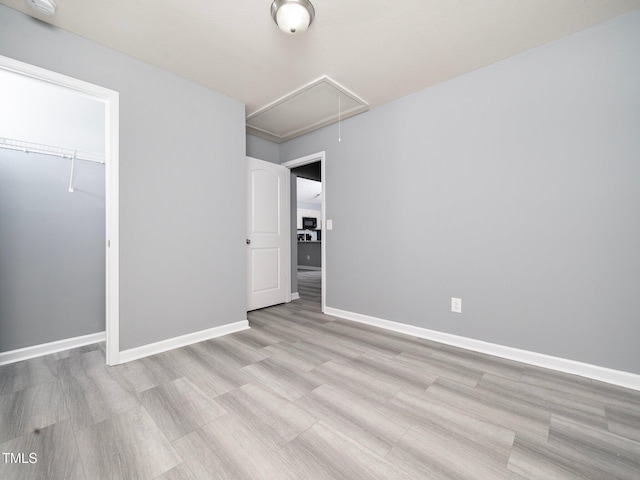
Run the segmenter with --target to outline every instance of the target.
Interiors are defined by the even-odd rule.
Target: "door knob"
[[[250,239],[246,239],[246,244],[249,245],[251,244],[251,240]]]

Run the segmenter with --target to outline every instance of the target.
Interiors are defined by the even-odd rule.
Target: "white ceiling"
[[[322,183],[317,181],[306,179],[301,177],[297,177],[297,201],[309,204],[315,204],[320,205],[321,201]]]
[[[271,0],[56,0],[58,7],[55,16],[47,17],[33,11],[24,0],[0,0],[3,4],[189,79],[244,102],[249,115],[322,76],[329,76],[374,107],[602,22],[640,7],[640,0],[312,0],[317,14],[308,31],[298,36],[284,35],[274,24],[269,11]]]

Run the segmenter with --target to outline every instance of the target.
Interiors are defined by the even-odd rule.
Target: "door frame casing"
[[[67,88],[89,96],[105,105],[105,231],[106,303],[105,322],[106,344],[106,365],[115,365],[119,363],[119,226],[119,93],[113,90],[4,56],[0,55],[0,69],[12,72],[52,84]]]
[[[322,238],[321,245],[321,263],[322,267],[321,274],[321,310],[324,314],[326,307],[326,272],[327,268],[326,255],[326,246],[327,242],[326,227],[326,155],[324,150],[323,151],[308,155],[282,163],[281,165],[286,167],[290,170],[294,168],[317,162],[321,162],[321,180],[322,184],[321,213],[322,222],[321,233]],[[288,257],[291,258],[292,243],[291,236],[289,232],[289,240],[287,243]],[[289,223],[289,228],[291,228],[291,219]],[[290,300],[291,292],[289,292],[289,302]]]

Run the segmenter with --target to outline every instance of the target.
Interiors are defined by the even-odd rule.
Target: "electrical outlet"
[[[455,313],[462,313],[462,301],[460,298],[456,298],[452,297],[451,300],[451,311]]]
[[[307,255],[307,260],[310,260],[310,255]]]

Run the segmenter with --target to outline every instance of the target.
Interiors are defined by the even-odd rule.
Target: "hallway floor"
[[[12,463],[0,458],[0,478],[5,479],[297,479],[640,479],[640,392],[488,356],[320,314],[320,272],[300,272],[298,301],[248,313],[251,329],[114,367],[106,367],[102,347],[96,345],[0,367],[0,452],[36,454],[38,463]]]

